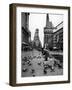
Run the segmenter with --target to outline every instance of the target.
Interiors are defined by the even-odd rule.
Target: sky
[[[46,14],[42,14],[30,13],[29,18],[29,29],[31,32],[31,40],[33,40],[35,32],[35,31],[38,27],[39,31],[39,37],[43,47],[44,38],[44,34],[43,31],[44,33],[44,28],[46,25]],[[63,15],[55,14],[49,14],[49,21],[51,21],[54,27],[58,25],[59,23],[63,21]]]

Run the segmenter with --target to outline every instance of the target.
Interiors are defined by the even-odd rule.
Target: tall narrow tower
[[[41,42],[39,38],[39,29],[36,29],[33,42],[33,48],[37,49],[41,49],[42,47]]]
[[[44,28],[44,48],[49,49],[47,48],[51,49],[52,48],[53,38],[53,27],[52,22],[49,21],[49,14],[46,14],[46,26]]]

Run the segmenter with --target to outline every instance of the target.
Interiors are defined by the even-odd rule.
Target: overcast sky
[[[31,40],[33,40],[35,31],[37,27],[39,30],[39,37],[43,47],[44,36],[44,32],[43,34],[44,28],[46,25],[46,14],[35,14],[31,13],[29,16],[29,28],[31,32]],[[53,14],[49,14],[49,19],[53,24],[54,27],[58,25],[62,20],[63,22],[63,15]]]

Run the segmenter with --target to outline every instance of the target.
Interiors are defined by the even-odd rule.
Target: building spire
[[[39,29],[36,29],[33,42],[33,48],[38,49],[36,50],[41,50],[42,48],[41,42],[39,38]]]
[[[46,28],[48,26],[49,20],[49,14],[47,14],[46,17]]]

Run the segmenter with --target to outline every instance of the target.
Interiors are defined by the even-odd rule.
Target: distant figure
[[[45,55],[45,61],[47,61],[49,56],[49,54],[48,50],[42,48],[42,54]]]

